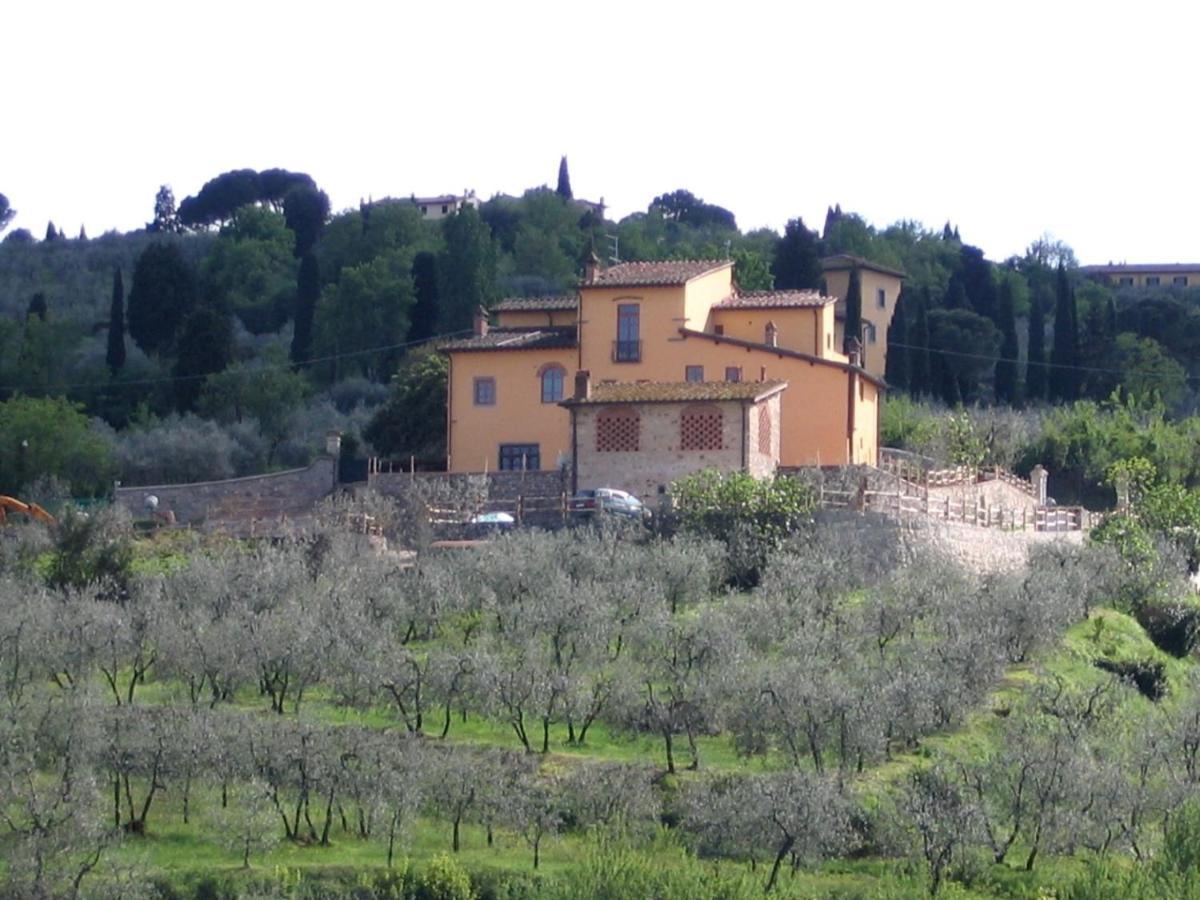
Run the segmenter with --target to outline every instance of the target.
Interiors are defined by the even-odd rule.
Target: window
[[[740,367],[731,367],[733,366],[725,368],[725,382],[741,382],[742,378],[742,371]]]
[[[680,416],[680,450],[722,450],[723,414],[718,407],[705,405],[685,407]]]
[[[1181,287],[1186,287],[1188,284],[1188,280],[1187,276],[1174,276],[1172,282],[1174,286]]]
[[[758,450],[760,454],[770,456],[772,452],[772,421],[770,405],[762,402],[759,406],[758,417]]]
[[[640,429],[640,417],[635,410],[620,408],[602,410],[598,415],[596,422],[596,451],[601,452],[634,452],[639,449]]]
[[[1133,278],[1130,276],[1120,276],[1119,279],[1119,286],[1123,286],[1127,287],[1133,285]]]
[[[704,375],[703,366],[695,365],[689,365],[685,367],[685,380],[690,383],[698,383],[704,381]]]
[[[867,322],[863,322],[863,332],[865,343],[872,344],[876,344],[876,329],[873,323]]]
[[[886,308],[886,292],[884,288],[879,288],[876,293],[877,307],[881,309]]]
[[[495,405],[496,399],[496,392],[495,379],[492,377],[476,377],[474,380],[474,402],[476,406],[491,405]]]
[[[509,471],[536,470],[540,469],[540,444],[501,444],[499,450],[499,469]]]
[[[562,400],[564,395],[565,370],[561,366],[555,365],[549,365],[543,369],[540,376],[541,386],[541,403],[556,403]]]
[[[636,304],[619,304],[618,308],[617,327],[617,339],[614,345],[613,362],[640,362],[640,307]]]
[[[425,214],[426,216],[428,211],[427,206],[423,205],[419,208],[421,209],[421,213],[424,217]]]
[[[714,333],[719,336],[724,335],[724,324],[714,324]]]
[[[1157,276],[1146,276],[1145,282],[1147,287],[1155,286],[1159,286],[1160,282],[1160,278]]]
[[[448,207],[445,203],[442,206],[442,213],[445,214],[448,212]]]

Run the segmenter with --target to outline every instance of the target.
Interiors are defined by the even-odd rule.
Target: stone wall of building
[[[304,468],[257,476],[206,482],[166,485],[123,486],[116,488],[115,501],[128,509],[134,518],[147,517],[146,497],[158,497],[158,511],[171,511],[179,524],[199,526],[207,523],[274,519],[307,515],[318,502],[332,492],[335,486],[335,465],[332,458],[324,457]]]
[[[587,405],[576,408],[576,425],[578,484],[579,489],[609,487],[629,491],[654,508],[659,504],[671,482],[685,475],[710,468],[734,472],[743,468],[743,440],[748,460],[757,439],[757,415],[754,406],[745,406],[747,421],[743,421],[743,406],[740,402],[722,401],[696,404],[721,411],[721,449],[681,450],[681,414],[692,405],[681,403],[644,403],[635,406],[639,419],[639,441],[637,451],[597,451],[597,419],[608,407]],[[777,394],[772,400],[774,404],[774,422],[779,423]],[[777,438],[772,448],[778,453]],[[759,463],[758,468],[765,469],[766,463]]]

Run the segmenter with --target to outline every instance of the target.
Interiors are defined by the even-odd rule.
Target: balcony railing
[[[640,362],[642,357],[642,342],[639,340],[617,340],[613,342],[612,361],[616,363],[633,363]]]

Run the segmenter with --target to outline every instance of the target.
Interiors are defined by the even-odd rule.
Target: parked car
[[[594,517],[596,513],[609,514],[637,520],[649,519],[651,513],[637,497],[624,491],[609,488],[579,490],[569,501],[569,509],[573,516],[580,519],[588,519]]]
[[[483,538],[500,533],[512,530],[515,526],[515,518],[510,514],[502,512],[489,512],[473,515],[467,524],[466,533],[469,538]]]

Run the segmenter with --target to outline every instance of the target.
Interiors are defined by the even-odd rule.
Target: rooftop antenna
[[[619,254],[619,235],[615,234],[606,234],[605,236],[610,242],[611,248],[610,259],[610,263],[615,265],[620,263]]]

